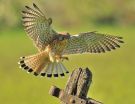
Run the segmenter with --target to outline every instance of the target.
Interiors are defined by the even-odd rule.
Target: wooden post
[[[102,104],[102,103],[90,98],[87,98],[87,94],[91,83],[92,81],[92,73],[88,68],[84,69],[80,68],[78,69],[73,71],[69,78],[65,89],[64,90],[60,89],[55,86],[52,86],[49,92],[49,94],[58,98],[61,100],[62,104]]]

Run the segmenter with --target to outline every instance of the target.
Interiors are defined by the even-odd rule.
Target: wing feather
[[[122,37],[115,36],[102,34],[95,32],[89,32],[85,33],[79,33],[81,34],[70,36],[72,37],[68,39],[67,44],[64,50],[63,49],[63,54],[71,54],[86,53],[103,53],[107,51],[115,50],[115,49],[120,47],[119,43],[120,44],[121,43],[125,43],[122,41]]]
[[[22,11],[22,16],[23,14],[22,18],[23,24],[25,28],[24,30],[27,32],[28,36],[32,39],[39,50],[41,51],[56,37],[54,36],[58,34],[50,27],[48,20],[40,9],[34,4],[33,5],[34,9],[28,6],[24,6],[26,7],[26,10],[24,11]]]

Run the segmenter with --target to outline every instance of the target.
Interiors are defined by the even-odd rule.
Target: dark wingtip
[[[118,37],[118,39],[123,39],[123,37]]]
[[[120,40],[117,41],[120,43],[124,43],[124,41]]]
[[[47,73],[40,73],[42,74],[40,75],[44,77],[46,74]]]
[[[23,11],[21,12],[25,14],[26,12],[27,11]]]
[[[115,50],[116,49],[113,45],[111,48],[111,49]]]
[[[35,3],[34,2],[33,5],[36,9],[37,7]]]
[[[116,47],[119,48],[120,48],[120,45],[117,44]]]
[[[63,73],[59,75],[63,76],[61,77],[64,77],[66,75]]]
[[[24,6],[28,9],[30,9],[30,7],[26,6]]]
[[[47,77],[51,78],[52,76],[52,74],[47,74]]]
[[[58,74],[54,74],[54,77],[58,77]]]
[[[38,76],[38,73],[36,72],[33,73],[35,74],[33,75]]]

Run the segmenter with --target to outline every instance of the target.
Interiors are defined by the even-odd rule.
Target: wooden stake
[[[88,68],[84,69],[80,68],[78,69],[73,71],[69,78],[67,82],[66,87],[63,91],[62,89],[55,87],[57,86],[52,86],[50,89],[49,94],[58,98],[61,100],[62,104],[102,104],[102,103],[90,98],[87,98],[87,94],[92,81],[92,73]]]

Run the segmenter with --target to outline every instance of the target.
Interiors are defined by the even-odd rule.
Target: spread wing
[[[119,43],[123,43],[122,38],[122,37],[115,36],[102,34],[94,32],[88,32],[86,33],[81,33],[77,35],[74,35],[69,38],[66,46],[63,52],[63,54],[71,54],[86,53],[99,53],[107,51],[110,51],[120,47]]]
[[[47,19],[40,9],[34,4],[33,5],[34,9],[31,8],[27,6],[26,7],[25,5],[26,9],[25,11],[22,11],[23,17],[22,17],[24,28],[25,26],[25,30],[30,38],[33,40],[37,47],[40,51],[44,49],[53,39],[57,33],[53,30],[50,26],[52,22],[51,18]]]

